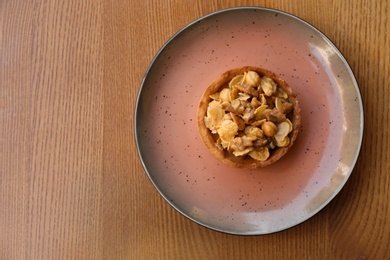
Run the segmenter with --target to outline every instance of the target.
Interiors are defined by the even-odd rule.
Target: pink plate
[[[363,136],[363,108],[358,86],[354,76],[347,62],[340,52],[325,35],[306,22],[292,15],[276,10],[257,7],[238,7],[215,12],[196,20],[179,31],[161,48],[151,63],[142,82],[136,105],[135,116],[135,137],[140,158],[147,174],[153,184],[166,201],[182,214],[199,224],[218,231],[233,234],[248,235],[265,234],[280,231],[303,222],[318,212],[333,199],[347,181],[357,160]],[[203,144],[198,134],[196,120],[198,103],[205,88],[218,76],[227,70],[246,65],[264,67],[280,75],[293,89],[297,94],[302,110],[302,128],[297,141],[289,152],[280,160],[273,165],[256,170],[235,169],[222,164],[210,154]]]

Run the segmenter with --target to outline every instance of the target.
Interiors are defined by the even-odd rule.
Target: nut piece
[[[223,119],[225,114],[223,109],[219,102],[214,100],[215,101],[210,102],[208,107],[207,110],[207,116],[204,118],[204,122],[207,128],[208,128],[213,132],[211,133],[216,133],[216,131],[218,128],[218,126]]]
[[[290,142],[290,140],[288,136],[286,136],[283,140],[279,140],[275,138],[275,142],[276,146],[281,147],[286,147]]]
[[[272,122],[270,121],[266,121],[268,122],[264,122],[261,127],[263,131],[266,136],[271,137],[275,136],[278,131],[278,127]]]
[[[256,109],[254,112],[256,120],[260,120],[265,118],[266,116],[266,112],[265,114],[267,107],[267,105],[262,105],[257,108]]]
[[[258,97],[258,91],[253,88],[252,86],[249,86],[237,84],[233,86],[240,91],[241,91],[255,97]]]
[[[253,86],[257,86],[259,85],[261,80],[259,75],[257,75],[259,74],[253,71],[247,71],[249,72],[245,73],[245,81],[248,85]]]
[[[275,93],[277,89],[277,85],[271,78],[264,76],[261,80],[261,81],[260,85],[264,92],[266,96],[271,96]]]
[[[233,89],[233,86],[237,84],[242,84],[242,83],[244,79],[244,75],[240,74],[242,75],[238,75],[233,78],[229,83],[229,85],[228,83],[230,89]]]
[[[220,93],[220,95],[219,95],[222,102],[229,102],[230,100],[230,94],[231,90],[228,88],[224,88]]]
[[[277,131],[274,136],[276,140],[281,141],[285,139],[290,132],[290,124],[285,121],[277,125]]]
[[[224,120],[221,124],[219,130],[218,128],[217,132],[222,141],[223,142],[228,143],[233,140],[234,136],[237,134],[238,128],[237,124],[230,120]]]
[[[275,100],[275,106],[280,113],[286,114],[290,113],[293,108],[293,105],[285,100],[277,97]]]
[[[264,147],[260,147],[259,150],[255,150],[250,152],[249,155],[251,157],[254,159],[261,161],[263,161],[267,160],[270,155],[269,150],[267,147],[263,146]]]

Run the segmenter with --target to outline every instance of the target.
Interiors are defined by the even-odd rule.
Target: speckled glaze
[[[185,27],[170,39],[157,54],[147,71],[141,85],[135,111],[135,135],[138,151],[147,175],[161,195],[177,210],[195,222],[215,230],[233,234],[247,235],[272,233],[294,226],[308,219],[322,209],[341,189],[349,177],[358,157],[363,134],[363,108],[358,86],[349,65],[334,45],[320,31],[298,18],[277,10],[255,7],[239,7],[223,10],[203,17]],[[273,165],[255,170],[231,168],[218,162],[204,146],[198,135],[196,120],[198,103],[205,88],[218,76],[226,70],[246,65],[264,67],[278,74],[291,86],[298,97],[302,110],[302,128],[297,140],[290,152]]]

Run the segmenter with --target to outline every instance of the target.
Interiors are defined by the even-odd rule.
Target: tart
[[[278,160],[288,152],[296,140],[299,132],[301,121],[301,110],[296,96],[289,85],[276,74],[266,69],[250,66],[246,66],[227,71],[214,80],[204,91],[199,104],[197,118],[198,131],[203,142],[207,148],[218,160],[232,167],[254,169],[270,165]]]

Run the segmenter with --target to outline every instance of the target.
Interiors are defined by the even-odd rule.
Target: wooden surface
[[[390,4],[388,0],[303,1],[177,0],[105,0],[64,1],[54,0],[1,0],[0,5],[0,259],[288,259],[390,259],[390,154],[389,125],[390,115]],[[336,198],[319,213],[307,221],[291,229],[271,235],[246,237],[223,234],[197,225],[177,212],[162,199],[145,174],[138,157],[134,140],[133,115],[137,93],[144,73],[156,52],[177,30],[201,16],[220,9],[238,5],[258,5],[280,9],[301,17],[322,31],[337,45],[351,65],[360,86],[365,112],[365,134],[360,157],[350,179]]]

